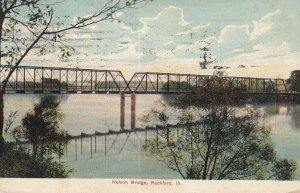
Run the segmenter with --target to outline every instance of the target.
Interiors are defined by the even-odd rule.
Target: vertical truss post
[[[95,71],[95,87],[94,88],[96,94],[97,87],[97,83],[98,85],[97,81],[98,77],[98,71]]]
[[[146,90],[145,90],[147,93],[148,81],[148,73],[147,72],[145,73],[146,79],[146,83],[145,84]]]
[[[108,73],[106,69],[105,74],[105,92],[109,91],[107,90],[108,86],[107,84],[108,78]]]
[[[156,93],[160,92],[159,91],[159,83],[158,85],[159,79],[159,74],[157,74],[156,81]]]
[[[16,90],[18,90],[18,73],[19,69],[17,67],[16,72],[16,81],[15,86],[16,84]]]
[[[78,86],[78,82],[77,84],[78,80],[78,69],[76,69],[75,74],[75,91],[77,92],[78,87],[77,89]]]
[[[81,70],[81,79],[80,83],[81,81],[80,88],[82,94],[83,91],[83,80],[84,82],[83,77],[83,70]]]
[[[93,77],[93,70],[91,70],[90,73],[91,73],[90,78],[90,89],[92,93],[93,87],[93,83],[92,85],[93,81],[92,79]]]
[[[179,85],[178,83],[179,87],[179,93],[181,90],[181,75],[179,73],[178,77],[179,75]]]

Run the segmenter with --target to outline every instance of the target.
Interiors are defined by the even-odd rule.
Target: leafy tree
[[[78,16],[76,20],[66,23],[61,21],[57,21],[54,15],[55,7],[59,2],[55,1],[37,0],[0,0],[0,67],[4,64],[12,66],[11,70],[7,73],[2,81],[0,92],[0,152],[4,145],[3,130],[4,119],[3,112],[4,105],[3,100],[3,96],[7,84],[11,76],[15,70],[22,62],[26,58],[28,54],[34,50],[37,54],[42,55],[46,54],[49,50],[49,47],[60,48],[62,55],[62,59],[69,57],[71,53],[68,48],[65,46],[63,37],[64,33],[70,30],[79,30],[91,25],[108,20],[117,20],[114,16],[118,11],[133,7],[149,0],[104,0],[103,6],[93,13],[91,13],[87,16]]]
[[[180,125],[178,132],[168,126],[168,115],[165,104],[162,110],[153,110],[150,114],[144,117],[153,117],[165,126],[160,133],[158,142],[154,139],[149,141],[145,147],[148,151],[162,161],[166,163],[169,168],[176,171],[185,179],[214,179],[218,180],[225,179],[270,179],[289,180],[293,178],[296,168],[296,162],[285,159],[278,159],[271,142],[270,135],[271,128],[264,126],[260,123],[263,115],[257,110],[243,106],[246,101],[246,96],[237,94],[232,95],[230,91],[230,84],[226,78],[221,75],[206,81],[203,85],[203,89],[199,90],[194,90],[189,93],[177,97],[172,104],[176,107],[182,109],[182,113],[179,117],[179,122],[185,126]]]
[[[65,140],[67,135],[66,131],[60,129],[59,124],[63,117],[63,112],[59,109],[60,101],[58,97],[53,95],[41,97],[39,104],[38,102],[34,107],[34,112],[28,112],[22,120],[22,126],[16,127],[13,131],[14,137],[19,140],[25,139],[28,143],[32,144],[32,153],[33,157],[42,159],[46,157],[51,157],[52,154],[55,153],[62,155],[64,147],[66,141]]]
[[[292,91],[300,92],[300,70],[294,70],[296,71],[292,71],[290,77],[287,81],[288,85],[289,84],[291,92]]]
[[[61,163],[58,163],[51,158],[37,158],[28,153],[27,149],[22,147],[18,147],[15,143],[5,143],[3,151],[0,155],[0,177],[12,178],[63,178],[67,177],[71,170],[67,170]]]

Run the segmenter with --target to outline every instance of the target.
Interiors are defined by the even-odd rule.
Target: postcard
[[[295,192],[300,192],[300,155],[299,151],[300,127],[300,44],[299,37],[300,27],[299,2],[294,0],[252,1],[229,0],[67,0],[0,0],[0,80],[0,192],[173,192]]]

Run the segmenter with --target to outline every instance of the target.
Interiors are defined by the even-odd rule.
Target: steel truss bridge
[[[13,71],[5,89],[5,94],[14,94],[19,93],[26,94],[43,93],[72,94],[109,94],[117,94],[121,93],[134,94],[177,94],[184,93],[193,88],[200,88],[207,81],[213,78],[217,78],[217,76],[209,75],[183,74],[151,72],[144,72],[134,73],[130,80],[125,79],[121,71],[88,69],[70,68],[42,67],[26,66],[18,66],[15,70],[10,66],[0,66],[0,79],[2,84],[9,73]],[[251,77],[224,77],[231,83],[233,91],[242,91],[247,93],[260,94],[298,95],[300,95],[300,93],[289,91],[287,81],[283,79],[257,78]]]

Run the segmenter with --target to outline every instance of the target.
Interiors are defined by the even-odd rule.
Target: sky
[[[105,21],[89,27],[83,30],[70,31],[64,35],[66,45],[74,48],[72,55],[66,62],[59,59],[60,54],[59,49],[53,54],[47,54],[43,57],[32,54],[24,61],[23,65],[62,66],[73,67],[121,70],[125,75],[129,76],[136,72],[152,71],[203,74],[212,74],[215,70],[213,66],[226,66],[226,74],[234,76],[269,77],[274,78],[287,78],[292,70],[300,69],[300,13],[298,9],[300,5],[300,0],[165,0],[156,0],[134,9],[123,10],[114,15],[122,22],[112,21]],[[69,22],[79,16],[86,16],[101,8],[106,0],[67,0],[55,6],[55,16],[60,17],[68,16],[65,22]],[[212,59],[216,61],[207,69],[201,69],[199,63],[203,54],[200,49],[208,43]]]

